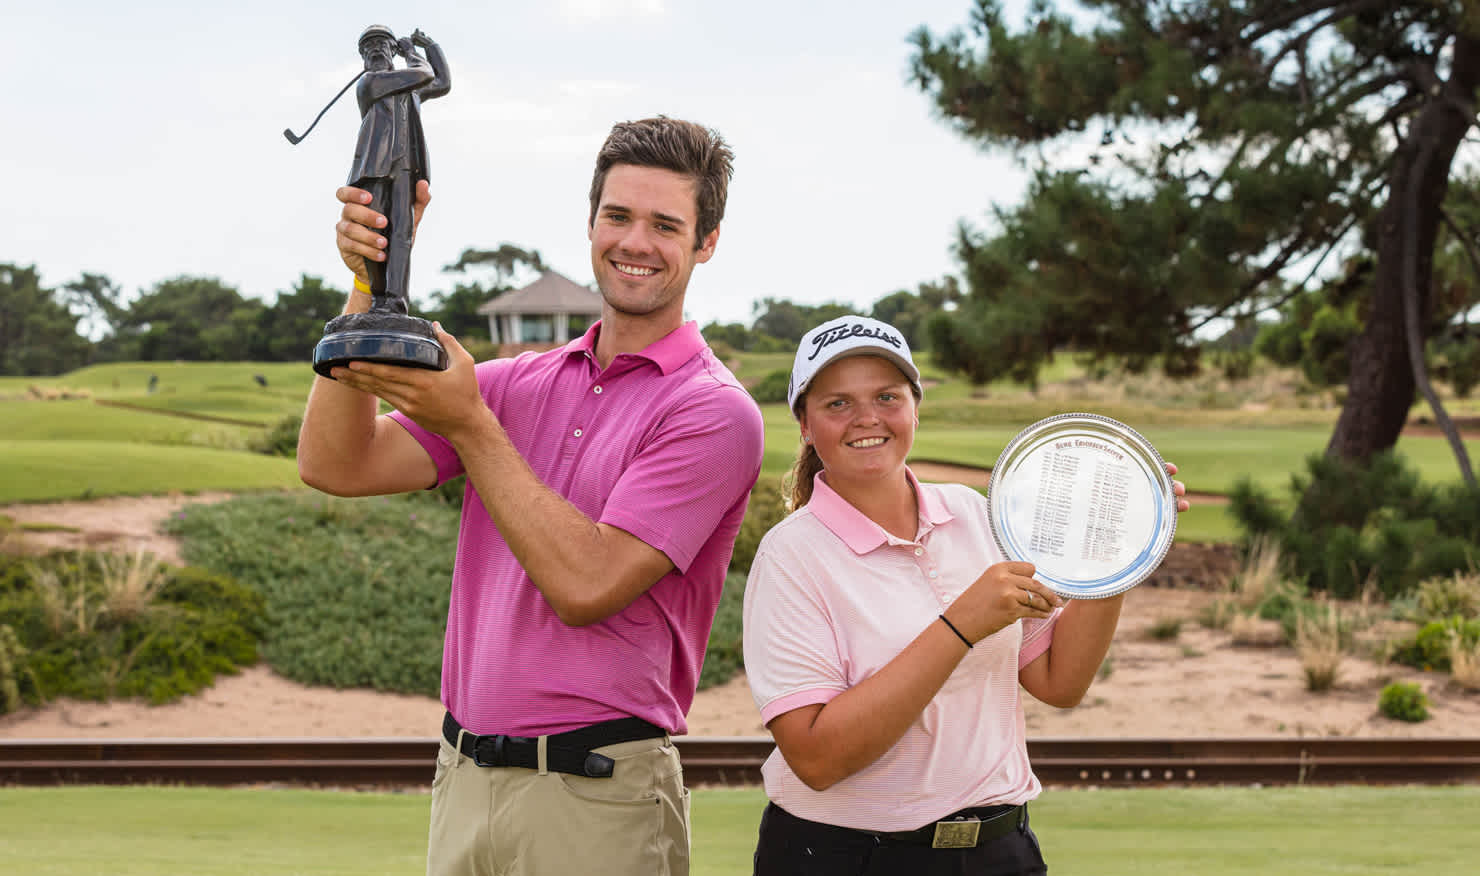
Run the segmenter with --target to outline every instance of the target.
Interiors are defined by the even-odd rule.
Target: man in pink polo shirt
[[[447,708],[433,788],[428,874],[688,873],[687,793],[670,735],[683,733],[728,563],[762,455],[762,422],[755,403],[681,315],[689,275],[714,254],[733,156],[717,133],[686,121],[658,118],[615,125],[598,156],[590,196],[589,233],[593,268],[603,299],[603,317],[583,337],[555,351],[479,363],[438,327],[451,367],[439,372],[357,362],[314,381],[297,453],[304,482],[335,495],[365,496],[427,488],[463,473],[468,475],[444,649],[442,699]],[[360,189],[340,188],[339,249],[361,286],[367,262],[383,259],[384,221]],[[370,296],[355,291],[345,312],[366,311]],[[424,182],[418,189],[417,220],[431,196]],[[396,410],[376,417],[377,396]]]

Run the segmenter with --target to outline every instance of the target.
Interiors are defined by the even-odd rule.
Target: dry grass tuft
[[[104,608],[112,618],[122,621],[137,617],[143,613],[167,579],[167,568],[152,554],[140,548],[127,556],[104,551],[96,555],[103,595]]]
[[[1155,619],[1147,630],[1147,635],[1153,640],[1167,642],[1176,640],[1180,634],[1183,622],[1180,617],[1164,616]]]
[[[1252,610],[1265,600],[1267,596],[1285,586],[1286,582],[1281,571],[1280,550],[1272,538],[1258,535],[1252,542],[1242,567],[1235,577],[1231,585],[1236,596],[1237,605],[1244,610]]]
[[[1480,617],[1480,573],[1471,572],[1457,572],[1451,576],[1431,578],[1419,583],[1416,593],[1416,607],[1418,618],[1423,621],[1442,620],[1455,616],[1470,618]]]
[[[1466,644],[1462,636],[1455,630],[1451,637],[1449,648],[1449,655],[1451,663],[1451,675],[1455,682],[1468,691],[1480,691],[1480,642]]]
[[[1313,692],[1321,692],[1331,689],[1337,680],[1343,655],[1342,640],[1342,618],[1336,604],[1326,604],[1325,611],[1313,614],[1299,613],[1296,617],[1295,648],[1305,676],[1307,689]]]
[[[1222,595],[1211,600],[1199,611],[1199,621],[1203,627],[1215,630],[1225,630],[1229,628],[1232,621],[1239,613],[1239,606],[1236,598],[1231,595]]]
[[[1285,637],[1283,629],[1279,621],[1261,619],[1256,614],[1238,613],[1233,616],[1229,624],[1229,629],[1233,645],[1257,647],[1278,647],[1285,644]]]

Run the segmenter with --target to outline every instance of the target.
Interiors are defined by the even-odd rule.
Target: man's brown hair
[[[695,182],[697,216],[694,248],[699,249],[707,235],[717,228],[724,216],[728,183],[733,173],[733,153],[718,132],[695,123],[661,116],[652,118],[615,124],[598,153],[590,193],[590,213],[588,224],[593,225],[607,174],[612,167],[619,164],[666,169],[691,178]]]

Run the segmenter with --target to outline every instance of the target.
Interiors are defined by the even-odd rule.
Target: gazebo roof
[[[520,289],[504,293],[478,307],[477,312],[484,315],[497,314],[574,314],[601,315],[602,299],[598,293],[569,279],[555,271],[544,271],[536,281]]]

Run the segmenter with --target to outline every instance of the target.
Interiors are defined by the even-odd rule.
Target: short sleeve
[[[800,585],[793,575],[799,569],[787,559],[788,550],[777,551],[772,543],[777,530],[773,530],[758,550],[747,581],[743,617],[743,640],[746,675],[763,723],[801,706],[828,702],[848,687],[833,625],[818,591]]]
[[[436,466],[438,486],[464,473],[462,461],[450,443],[440,435],[425,429],[399,411],[392,411],[388,416],[407,430],[410,435],[419,442],[429,455]],[[503,370],[510,366],[512,360],[504,359],[480,362],[474,367],[480,393],[487,404],[494,394],[494,386]]]
[[[698,394],[666,415],[654,439],[632,459],[611,491],[600,516],[600,522],[620,528],[667,555],[681,573],[685,573],[728,512],[748,494],[760,473],[764,428],[759,409],[745,390],[724,384],[718,389]]]
[[[1023,620],[1023,638],[1019,653],[1019,667],[1025,667],[1048,651],[1051,645],[1056,624],[1064,609],[1058,607],[1046,619],[1031,618]]]

